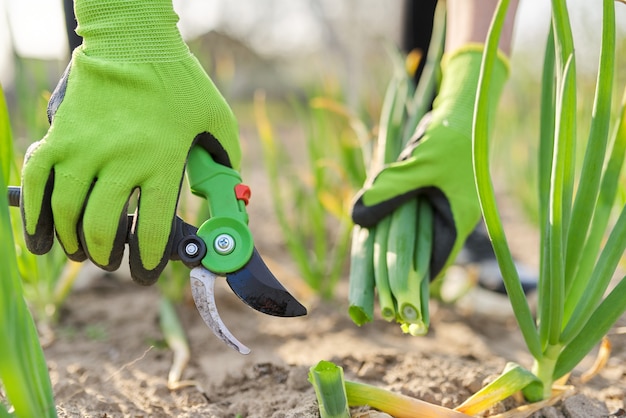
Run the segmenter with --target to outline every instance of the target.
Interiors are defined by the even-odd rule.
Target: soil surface
[[[144,288],[116,277],[101,277],[71,295],[56,331],[56,340],[45,350],[50,369],[59,417],[318,417],[316,398],[307,378],[308,368],[324,358],[344,366],[346,377],[400,392],[430,402],[450,407],[456,406],[500,372],[508,360],[516,360],[525,365],[531,364],[514,321],[507,315],[469,311],[469,304],[454,307],[433,305],[432,329],[426,337],[410,337],[402,334],[398,326],[378,320],[361,328],[356,327],[346,315],[346,305],[341,302],[321,302],[303,292],[296,279],[284,274],[274,260],[266,257],[273,269],[307,306],[310,312],[306,317],[287,319],[265,316],[246,307],[233,296],[225,283],[218,287],[218,304],[222,318],[232,332],[253,351],[247,356],[240,355],[215,338],[199,317],[192,302],[180,306],[178,312],[188,334],[192,355],[182,379],[194,381],[193,385],[172,391],[167,388],[167,378],[173,354],[164,347],[158,321],[159,294],[156,288]],[[622,413],[626,383],[626,335],[615,334],[610,337],[614,352],[607,367],[585,385],[578,384],[576,372],[570,382],[573,386],[564,401],[543,409],[536,417],[591,417]],[[491,415],[504,412],[518,405],[510,399],[490,411]],[[484,301],[491,297],[476,294],[471,299]],[[501,299],[492,306],[505,305]]]
[[[167,381],[173,353],[165,347],[159,325],[158,311],[160,296],[157,288],[136,286],[124,272],[114,275],[104,275],[94,268],[86,267],[78,286],[65,305],[58,325],[55,329],[56,339],[46,349],[59,417],[274,417],[318,417],[314,390],[307,380],[307,369],[321,360],[331,360],[344,367],[346,377],[389,389],[436,404],[455,407],[499,373],[508,361],[516,361],[529,368],[531,361],[505,298],[477,288],[453,306],[432,302],[432,328],[425,338],[403,335],[399,327],[379,319],[360,328],[353,324],[347,314],[347,284],[342,281],[334,301],[321,301],[309,292],[297,275],[286,254],[271,239],[255,241],[269,267],[290,291],[307,306],[309,313],[306,317],[285,319],[263,315],[247,307],[236,298],[224,282],[217,283],[217,302],[222,318],[232,333],[253,351],[247,356],[240,355],[217,339],[201,320],[190,297],[177,308],[191,347],[191,359],[182,376],[190,385],[174,390],[168,390]],[[626,387],[626,335],[619,333],[626,321],[621,321],[609,337],[613,350],[607,366],[595,377],[583,385],[578,376],[595,361],[590,355],[571,376],[566,393],[551,406],[544,406],[534,417],[586,417],[623,416]],[[519,403],[510,398],[486,413],[493,416],[518,407]],[[382,416],[362,408],[353,410],[355,416]],[[276,238],[276,234],[262,234],[258,225],[255,236]],[[515,416],[531,416],[531,412],[525,412]]]

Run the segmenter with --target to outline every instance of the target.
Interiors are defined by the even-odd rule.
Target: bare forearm
[[[484,43],[486,38],[493,15],[499,0],[447,0],[447,8],[448,12],[447,19],[446,50],[452,51],[468,43]],[[499,47],[506,55],[510,55],[515,16],[518,4],[518,0],[511,0],[501,37]]]

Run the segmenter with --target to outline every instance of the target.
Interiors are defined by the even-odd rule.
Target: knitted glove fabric
[[[370,179],[356,197],[353,207],[352,216],[355,223],[365,227],[372,227],[406,201],[420,195],[428,199],[434,210],[433,237],[433,250],[430,266],[431,278],[435,278],[454,258],[481,217],[473,173],[471,136],[473,113],[483,48],[483,45],[468,45],[444,57],[442,64],[442,76],[440,88],[433,105],[433,110],[422,120],[413,138],[402,153],[398,161],[388,165]],[[508,74],[508,62],[501,55],[497,62],[490,94],[490,107],[493,114]]]
[[[139,189],[138,209],[129,235],[130,265],[133,278],[143,284],[153,284],[167,263],[172,245],[170,241],[177,202],[189,148],[195,144],[205,147],[217,162],[239,170],[241,156],[237,124],[230,108],[182,39],[176,25],[178,18],[173,9],[171,0],[76,0],[77,31],[83,38],[83,45],[74,51],[69,66],[50,100],[48,114],[51,125],[45,137],[29,147],[22,173],[22,209],[26,241],[30,251],[37,254],[47,253],[53,243],[54,233],[70,259],[80,261],[88,258],[105,270],[116,270],[121,262],[127,230],[127,205],[132,193]]]

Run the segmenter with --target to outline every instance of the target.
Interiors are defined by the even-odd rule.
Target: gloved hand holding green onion
[[[376,174],[358,194],[353,209],[352,216],[355,223],[365,227],[372,227],[402,204],[417,196],[424,196],[434,208],[433,231],[433,248],[430,270],[431,278],[435,278],[453,259],[479,220],[480,212],[474,182],[471,155],[471,132],[474,103],[482,53],[482,45],[472,45],[457,51],[446,57],[442,65],[442,82],[431,112],[424,118],[415,135],[400,156],[398,161],[387,165],[381,172]],[[495,75],[494,89],[491,93],[493,109],[497,106],[499,97],[508,73],[507,62],[504,57],[500,57]]]
[[[385,165],[382,170],[370,177],[361,191],[357,194],[352,213],[353,221],[362,227],[374,230],[377,236],[370,238],[370,245],[376,241],[388,254],[381,264],[380,256],[372,251],[370,256],[376,258],[373,268],[384,318],[404,321],[403,315],[413,316],[412,307],[400,301],[412,298],[420,297],[420,284],[410,282],[423,279],[418,275],[428,275],[426,282],[439,276],[455,258],[466,239],[478,223],[481,213],[477,197],[472,166],[472,149],[471,136],[473,112],[483,47],[478,44],[470,44],[443,57],[441,68],[441,83],[431,112],[425,116],[396,162]],[[491,93],[491,106],[494,111],[508,74],[508,62],[504,56],[499,56]],[[392,298],[384,297],[384,279],[380,281],[380,275],[386,275]],[[408,247],[397,243],[406,241],[406,228],[413,237]],[[387,238],[381,237],[380,229],[387,229]],[[395,314],[385,313],[385,306],[395,310]],[[414,299],[413,304],[419,308],[420,301]],[[405,304],[410,311],[403,313]],[[431,240],[429,245],[424,244],[424,240]]]
[[[131,274],[141,284],[153,284],[167,263],[170,253],[172,226],[188,153],[193,144],[199,144],[209,151],[215,161],[239,170],[241,156],[237,124],[231,110],[195,57],[190,53],[177,28],[178,17],[173,9],[171,0],[128,1],[124,0],[76,0],[77,31],[83,38],[83,45],[74,51],[71,62],[50,101],[48,111],[51,126],[45,138],[29,147],[23,171],[22,207],[26,242],[32,253],[43,254],[50,250],[55,234],[70,259],[81,261],[88,258],[103,269],[114,270],[120,265],[127,231],[127,205],[133,191],[139,189],[138,209],[129,239]]]

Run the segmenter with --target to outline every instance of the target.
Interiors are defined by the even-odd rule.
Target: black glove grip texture
[[[411,199],[419,197],[426,199],[433,206],[433,244],[430,265],[430,275],[433,280],[444,267],[457,239],[457,233],[453,216],[448,200],[439,188],[427,187],[414,190],[375,205],[369,206],[363,205],[362,196],[358,196],[357,200],[353,206],[352,218],[355,223],[366,228],[372,228],[385,217],[390,215],[396,208]]]

